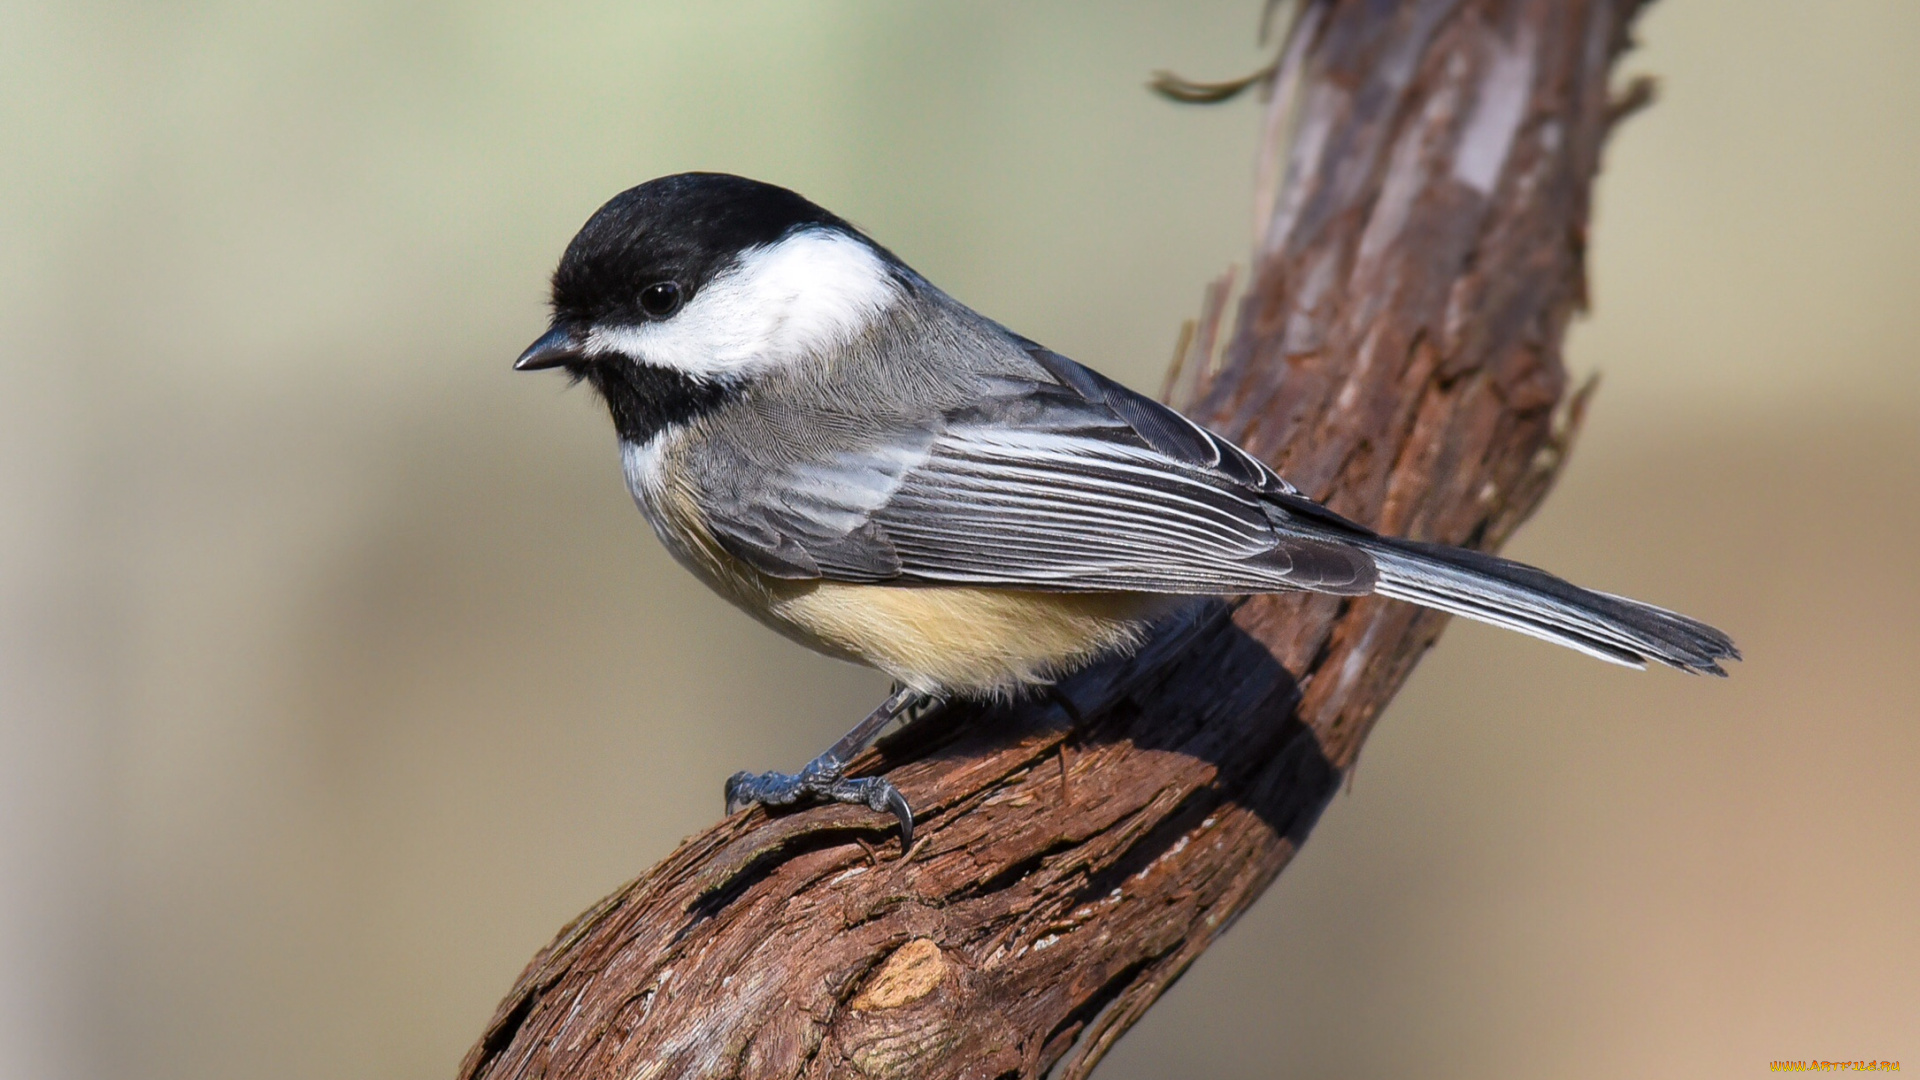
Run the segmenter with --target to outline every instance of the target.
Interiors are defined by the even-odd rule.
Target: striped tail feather
[[[1538,569],[1472,550],[1383,537],[1370,537],[1359,543],[1377,563],[1376,593],[1531,635],[1619,664],[1643,669],[1651,659],[1689,672],[1726,676],[1718,661],[1741,657],[1728,635],[1700,621],[1630,599],[1584,589]]]

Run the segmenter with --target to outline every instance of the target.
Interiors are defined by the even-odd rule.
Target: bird
[[[1380,535],[1309,498],[1249,452],[1171,409],[996,323],[945,293],[855,226],[789,189],[732,174],[695,171],[656,178],[619,194],[593,213],[568,244],[551,278],[549,327],[513,363],[517,371],[559,369],[596,390],[611,415],[631,496],[673,558],[708,586],[770,628],[818,652],[880,669],[896,687],[877,709],[796,773],[739,771],[725,782],[727,811],[822,801],[861,804],[896,818],[907,846],[915,828],[911,805],[885,777],[847,777],[847,764],[892,721],[935,702],[1009,697],[1043,688],[1099,659],[1138,647],[1154,623],[1198,598],[1297,591],[1392,598],[1518,631],[1618,664],[1721,675],[1739,652],[1726,633],[1670,610],[1575,586],[1542,570],[1473,550]]]

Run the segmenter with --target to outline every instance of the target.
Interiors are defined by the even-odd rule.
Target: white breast
[[[664,482],[663,458],[666,451],[667,433],[662,431],[643,443],[622,442],[621,447],[624,470],[628,488],[636,504],[663,544],[680,563],[704,577],[707,572],[695,556],[696,545],[687,534],[684,525],[666,504],[667,491]]]
[[[629,489],[636,500],[645,501],[643,492],[657,490],[661,475],[661,461],[665,432],[659,432],[643,443],[621,442],[622,457],[625,475]]]

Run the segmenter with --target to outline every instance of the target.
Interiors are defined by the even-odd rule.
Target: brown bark
[[[1439,632],[1444,619],[1392,601],[1287,595],[1207,608],[1156,638],[1139,656],[1078,675],[1056,700],[999,708],[960,706],[917,722],[855,768],[883,768],[922,814],[920,837],[903,859],[887,820],[858,807],[820,807],[771,818],[756,809],[716,824],[578,919],[530,964],[461,1068],[465,1078],[792,1077],[1080,1077],[1285,866],[1354,762],[1374,719]],[[1309,0],[1275,76],[1251,285],[1217,372],[1197,345],[1170,386],[1200,419],[1264,456],[1305,491],[1391,534],[1496,546],[1542,498],[1564,450],[1562,336],[1583,295],[1582,257],[1591,184],[1613,118],[1607,80],[1637,0]]]

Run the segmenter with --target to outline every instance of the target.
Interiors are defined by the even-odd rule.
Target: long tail
[[[1642,668],[1652,659],[1689,672],[1726,675],[1719,661],[1741,657],[1730,637],[1715,628],[1679,614],[1629,599],[1584,589],[1532,567],[1471,550],[1383,537],[1370,537],[1358,542],[1375,561],[1378,573],[1377,593],[1528,634],[1619,664]]]

